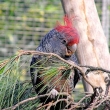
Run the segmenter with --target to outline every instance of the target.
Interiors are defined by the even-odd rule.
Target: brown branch
[[[45,110],[51,110],[49,109],[53,106],[56,106],[56,104],[63,101],[67,103],[68,104],[69,103],[68,99],[60,99],[58,100],[54,101],[56,102],[50,102],[48,108]]]
[[[4,67],[9,61],[9,59],[8,59],[4,60],[4,61],[0,63],[0,69]]]
[[[49,104],[53,102],[51,102],[49,103],[36,108],[36,110],[40,110],[51,105]]]
[[[102,68],[100,67],[86,66],[88,65],[82,66],[84,65],[78,65],[81,67],[85,67],[90,69],[90,71],[95,71],[99,70],[107,73],[110,73],[110,71]]]
[[[110,100],[110,96],[107,96],[105,97],[100,100],[99,101],[98,103],[100,104],[98,104],[93,108],[98,108],[101,104],[108,100],[109,102]]]
[[[1,110],[11,110],[9,109],[13,110],[17,108],[19,106],[27,102],[32,101],[36,99],[41,98],[47,96],[48,96],[49,98],[50,94],[43,94],[45,95],[41,95],[29,98],[22,101],[11,107],[9,107]],[[64,92],[65,93],[61,93],[57,94],[60,95],[69,96],[69,94],[68,94]],[[70,99],[71,99],[71,98],[70,97]]]
[[[87,66],[76,65],[73,61],[67,60],[65,60],[56,54],[52,53],[48,53],[36,51],[26,51],[20,50],[22,51],[19,51],[18,55],[13,59],[11,59],[11,62],[18,60],[18,58],[22,56],[23,55],[46,55],[50,57],[55,56],[53,57],[57,57],[57,58],[65,63],[68,63],[66,64],[70,65],[70,69],[75,68],[76,68],[80,71],[82,76],[86,82],[87,82],[94,88],[96,88],[96,84],[95,86],[94,82],[90,82],[88,78],[84,72],[83,71],[81,67],[84,67],[89,68],[93,70],[99,70],[104,71],[109,73],[110,71],[100,68],[97,67]],[[11,109],[13,110],[17,108],[19,106],[29,101],[35,100],[35,99],[51,95],[49,94],[43,94],[45,95],[41,95],[30,98],[27,99],[22,101],[11,107],[3,109],[3,110],[7,110]],[[49,110],[51,106],[57,105],[56,104],[60,101],[66,101],[64,102],[68,103],[68,100],[66,99],[60,99],[54,102],[49,103],[51,104],[47,104],[42,106],[36,107],[39,109],[43,107],[47,107],[47,110]],[[71,110],[75,108],[79,107],[81,102],[89,96],[87,95],[81,99],[78,103],[70,102],[69,103],[70,105],[74,105],[69,109]],[[89,107],[94,108],[95,108],[101,105],[101,103],[102,103],[106,100],[110,100],[110,99],[104,99],[100,101],[99,100],[95,100],[94,104],[91,104],[93,105]],[[59,93],[59,95],[64,95],[68,96],[68,94],[66,93]]]
[[[72,61],[69,61],[62,58],[58,55],[53,53],[48,53],[36,51],[28,51],[20,50],[18,55],[17,55],[15,59],[18,59],[20,56],[25,55],[33,55],[31,54],[36,55],[43,55],[54,56],[61,60],[62,61],[70,65],[72,69],[73,68],[77,68],[81,73],[85,81],[89,83],[93,88],[96,88],[95,84],[90,82],[83,71],[82,68],[77,65]]]
[[[99,95],[98,97],[96,97],[90,108],[86,109],[89,110],[93,110],[93,109],[97,103],[97,102],[100,97]]]
[[[70,110],[72,110],[80,106],[81,102],[86,99],[86,98],[91,96],[91,94],[85,96],[81,99],[80,100],[80,101],[75,104],[74,102],[72,105],[75,105],[70,108]]]
[[[46,55],[51,57],[52,56],[56,57],[62,61],[70,65],[71,67],[69,68],[73,69],[71,68],[76,68],[81,72],[82,76],[86,82],[87,82],[94,88],[96,88],[95,84],[90,82],[83,71],[82,68],[77,65],[72,61],[68,60],[66,60],[62,58],[58,55],[53,53],[48,53],[36,51],[28,51],[20,50],[19,52],[18,50],[18,55],[13,59],[10,61],[12,62],[16,60],[23,55]]]
[[[3,109],[1,110],[8,110],[12,109],[13,110],[17,108],[19,106],[25,103],[39,98],[44,97],[49,95],[50,94],[46,94],[44,95],[43,95],[32,97],[22,101],[11,107]]]
[[[52,108],[53,102],[51,102],[47,105],[49,105],[46,110],[50,110],[51,106]]]

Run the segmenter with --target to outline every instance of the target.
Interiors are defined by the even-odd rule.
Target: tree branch
[[[110,73],[110,71],[106,70],[102,68],[89,66],[76,65],[73,61],[67,60],[65,60],[59,56],[53,53],[48,53],[36,51],[28,51],[20,50],[17,55],[16,55],[14,59],[11,59],[11,62],[16,61],[23,55],[45,55],[50,57],[51,58],[52,56],[56,57],[63,62],[71,66],[69,67],[70,69],[77,68],[80,72],[85,81],[89,83],[93,88],[93,89],[96,88],[97,88],[97,87],[94,82],[95,81],[90,82],[89,80],[82,68],[83,67],[90,68],[86,70],[88,70],[88,72],[92,71],[96,71],[98,70],[103,71],[109,73]],[[70,109],[71,110],[75,108],[80,108],[78,107],[82,105],[80,105],[83,101],[83,100],[90,96],[91,98],[91,95],[86,95],[86,96],[82,98],[79,102],[75,103],[72,101],[68,101],[68,99],[60,99],[54,102],[52,102],[48,104],[46,104],[42,106],[37,107],[37,109],[39,109],[44,107],[48,108],[46,109],[48,110],[53,106],[57,104],[57,103],[61,101],[65,101],[68,105],[69,102],[69,105],[72,105]],[[32,101],[39,98],[51,95],[49,94],[43,94],[45,95],[41,95],[29,98],[20,102],[15,105],[14,106],[3,109],[1,110],[8,110],[12,109],[13,110],[17,108],[19,106],[27,102]],[[90,106],[92,108],[96,108],[102,104],[104,102],[106,102],[106,100],[110,100],[110,97],[108,97],[99,101],[100,97],[98,97],[96,101],[95,99],[95,102],[92,103],[95,103]],[[63,95],[68,96],[70,95],[66,93],[59,93],[59,95]],[[5,64],[3,63],[2,63],[3,65]],[[71,98],[70,98],[71,100],[73,99]],[[2,66],[1,64],[0,66]],[[87,71],[86,72],[87,74]]]
[[[27,99],[22,101],[11,107],[9,107],[1,110],[11,110],[9,109],[14,110],[19,106],[27,102],[32,101],[36,99],[42,98],[43,97],[47,97],[45,96],[49,97],[51,95],[49,94],[43,94],[45,95],[40,95],[33,97]],[[61,95],[68,96],[70,95],[66,93],[60,93],[57,95]],[[52,104],[52,105],[56,105],[54,104],[58,103],[58,100],[57,102]],[[72,101],[71,97],[70,98]]]
[[[75,62],[68,60],[70,61],[66,60],[65,60],[56,54],[52,53],[48,53],[36,51],[28,51],[20,50],[18,54],[15,59],[17,59],[21,56],[24,55],[41,55],[54,56],[56,57],[60,60],[70,65],[72,69],[73,68],[76,68],[81,72],[82,76],[86,82],[87,82],[94,88],[96,88],[95,84],[90,82],[87,78],[81,67],[80,67],[74,63]]]

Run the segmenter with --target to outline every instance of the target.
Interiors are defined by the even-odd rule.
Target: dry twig
[[[22,101],[11,107],[9,107],[1,110],[11,110],[9,109],[14,110],[19,106],[27,102],[32,101],[36,99],[42,98],[43,97],[47,97],[45,96],[49,97],[51,95],[49,94],[43,94],[45,95],[41,95],[29,98]],[[68,96],[70,95],[66,93],[60,93],[57,95],[61,95]],[[64,99],[60,100],[59,100],[53,103],[52,105],[54,105],[60,101],[62,101],[62,100],[65,101],[65,99]],[[71,97],[70,100],[72,100]]]
[[[65,60],[56,54],[52,53],[48,53],[36,51],[28,51],[20,50],[18,55],[16,56],[15,60],[19,58],[20,56],[25,55],[41,55],[54,56],[58,58],[60,60],[70,65],[72,69],[73,68],[76,68],[81,72],[82,76],[86,82],[87,82],[94,88],[95,88],[97,87],[93,84],[95,83],[91,83],[86,76],[82,69],[82,68],[77,65],[72,61],[69,61]]]
[[[98,87],[93,83],[95,82],[90,82],[82,68],[83,67],[89,68],[89,70],[88,68],[86,72],[88,75],[88,72],[92,71],[96,71],[98,70],[103,71],[109,73],[110,73],[110,71],[106,70],[102,68],[94,67],[90,66],[86,66],[76,65],[74,62],[65,60],[59,56],[53,53],[47,53],[36,51],[27,51],[21,50],[17,53],[19,54],[12,60],[10,61],[12,62],[16,60],[23,55],[45,55],[49,57],[50,59],[53,56],[58,58],[60,60],[69,65],[70,65],[70,69],[75,68],[77,68],[80,72],[85,81],[89,83],[93,88],[93,89]],[[52,106],[55,106],[58,102],[63,101],[65,101],[67,103],[67,107],[68,105],[72,105],[70,109],[68,110],[72,110],[76,108],[79,108],[81,103],[88,97],[91,97],[91,93],[90,95],[87,95],[80,100],[80,101],[76,103],[72,101],[67,100],[69,99],[60,99],[53,102],[51,102],[42,106],[37,107],[38,110],[42,109],[40,108],[46,108],[44,107],[48,108],[45,110],[49,110]],[[93,103],[92,102],[88,109],[86,110],[91,110],[95,108],[97,108],[103,103],[107,101],[110,101],[110,97],[107,96],[107,97],[100,99],[100,97],[99,95]],[[30,98],[27,99],[22,101],[11,107],[3,109],[4,110],[11,110],[9,109],[13,110],[17,108],[19,106],[27,102],[32,101],[39,98],[51,95],[49,94],[43,94],[45,95],[41,95]],[[66,93],[59,93],[59,95],[63,95],[68,96],[68,94]],[[72,100],[72,98],[70,99]]]

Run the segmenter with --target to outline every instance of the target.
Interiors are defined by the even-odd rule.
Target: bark
[[[102,67],[102,68],[110,70],[110,66],[109,60],[110,62],[108,46],[107,43],[107,41],[102,28],[101,25],[97,12],[95,5],[94,0],[61,0],[64,11],[67,15],[71,17],[76,16],[76,19],[73,20],[73,25],[75,26],[79,33],[80,37],[80,42],[78,46],[77,53],[78,58],[81,65],[88,65],[98,67]],[[92,92],[92,88],[86,83],[84,82],[85,91]],[[85,72],[85,69],[84,70]]]

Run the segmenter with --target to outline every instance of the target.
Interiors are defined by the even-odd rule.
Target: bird
[[[62,58],[69,61],[73,61],[76,64],[78,64],[78,60],[75,54],[80,37],[78,33],[78,32],[74,26],[73,28],[72,22],[72,18],[69,18],[66,14],[64,17],[64,25],[60,24],[62,23],[57,22],[56,26],[45,35],[41,40],[37,48],[36,47],[36,51],[48,53],[52,53],[56,54]],[[33,86],[37,94],[41,95],[44,94],[49,93],[51,94],[50,97],[40,98],[40,102],[45,103],[43,102],[47,103],[51,102],[58,94],[65,83],[65,82],[68,78],[69,84],[65,84],[68,85],[66,86],[61,90],[64,92],[68,91],[68,92],[73,90],[80,78],[79,70],[75,69],[72,72],[70,69],[66,70],[60,71],[59,75],[55,76],[55,78],[54,78],[50,81],[50,85],[50,86],[47,86],[46,83],[49,83],[49,81],[45,80],[46,78],[47,77],[42,77],[40,76],[45,76],[47,75],[42,75],[43,73],[42,67],[41,69],[39,69],[39,65],[42,65],[46,67],[49,63],[49,66],[53,66],[51,64],[51,59],[48,64],[43,62],[43,57],[46,61],[46,56],[45,59],[43,55],[33,55],[30,65],[30,73]],[[64,75],[65,71],[67,73],[73,72],[74,73],[70,75],[69,78],[65,75]],[[63,78],[62,78],[57,82],[55,80],[59,78],[63,76],[65,77]],[[57,109],[58,105],[55,110],[59,110],[62,108],[58,109],[58,107]],[[72,86],[69,88],[67,87],[70,86]],[[71,90],[68,89],[72,88]],[[52,86],[51,86],[52,84],[54,85]],[[54,108],[50,109],[52,110]],[[43,88],[44,87],[46,88]]]

